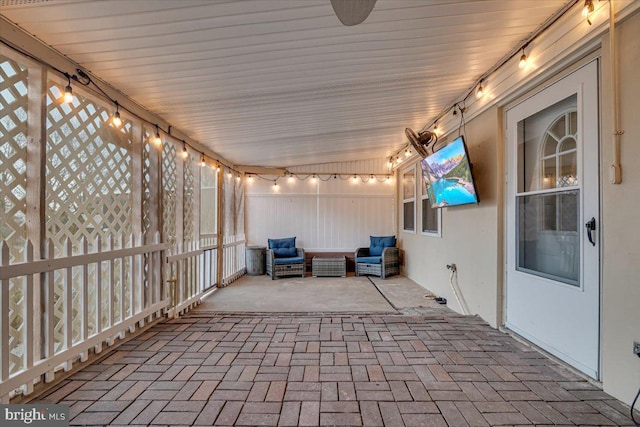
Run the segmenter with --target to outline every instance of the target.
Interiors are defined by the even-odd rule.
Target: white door
[[[507,111],[507,217],[506,326],[512,330],[593,378],[598,378],[599,358],[599,192],[598,169],[598,63],[593,61]]]

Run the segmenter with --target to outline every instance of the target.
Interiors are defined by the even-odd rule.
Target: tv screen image
[[[437,208],[469,204],[477,203],[478,199],[464,138],[460,136],[436,152],[421,161],[422,174],[427,186],[428,197],[433,208]]]

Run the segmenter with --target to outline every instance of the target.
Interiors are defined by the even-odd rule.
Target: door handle
[[[589,242],[594,246],[596,245],[595,241],[594,240],[594,236],[592,235],[592,231],[595,231],[596,227],[596,221],[594,217],[592,217],[585,225],[585,226],[587,230],[587,234]]]

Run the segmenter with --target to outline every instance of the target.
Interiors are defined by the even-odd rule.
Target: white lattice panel
[[[184,162],[184,181],[183,204],[183,238],[184,242],[190,242],[194,240],[194,215],[195,189],[194,158],[191,154]]]
[[[176,151],[174,144],[169,141],[165,141],[163,145],[162,158],[162,192],[163,208],[162,212],[163,224],[163,240],[175,246],[176,240],[176,227],[177,191],[177,174]],[[172,279],[176,277],[175,267],[175,263],[166,263],[165,278]],[[169,295],[169,286],[165,287],[165,296]]]
[[[176,205],[177,177],[176,148],[172,143],[167,141],[163,144],[162,161],[162,173],[163,217],[163,240],[175,245],[176,229]]]
[[[67,252],[66,241],[70,240],[69,254],[82,253],[81,238],[87,239],[89,252],[94,251],[93,244],[98,235],[104,244],[111,235],[115,235],[117,244],[124,248],[129,242],[119,236],[132,234],[132,158],[130,152],[132,144],[132,123],[126,120],[118,130],[109,123],[110,112],[100,104],[81,94],[76,89],[73,104],[61,103],[62,89],[56,82],[49,81],[46,100],[47,106],[46,205],[47,237],[53,240],[57,256]],[[68,309],[72,314],[72,339],[74,343],[82,340],[80,303],[83,272],[74,268],[71,279],[71,307],[66,307],[67,301],[64,292],[69,278],[57,273],[54,278],[54,335],[56,352],[65,347],[66,343],[64,334]],[[89,280],[87,309],[89,313],[88,334],[92,335],[98,331],[95,322],[97,281],[96,266],[91,266],[87,272]],[[116,281],[119,291],[114,297],[121,312],[122,293],[129,293],[130,281],[121,279],[122,274],[115,273],[112,279]],[[125,310],[130,309],[125,303]]]
[[[151,188],[151,164],[150,153],[152,149],[151,142],[153,134],[149,129],[145,127],[143,137],[142,162],[142,231],[146,242],[151,229],[151,208],[150,204]]]
[[[26,166],[27,144],[27,117],[28,99],[27,95],[28,71],[26,67],[4,56],[0,56],[0,183],[0,212],[2,216],[0,223],[0,241],[4,240],[9,248],[10,262],[23,260],[26,235]],[[24,346],[22,330],[24,326],[24,298],[21,279],[15,278],[9,281],[10,300],[9,305],[9,342],[10,350],[9,370],[12,374],[24,368],[23,362]]]
[[[61,103],[62,89],[56,82],[49,82],[47,96],[47,160],[46,169],[47,189],[46,193],[47,213],[47,236],[52,238],[59,254],[65,239],[71,239],[75,252],[78,248],[79,237],[84,236],[91,242],[100,234],[105,240],[110,234],[130,234],[132,229],[132,199],[131,195],[132,181],[131,134],[132,122],[125,121],[119,130],[108,123],[109,111],[97,103],[76,94],[73,104]]]

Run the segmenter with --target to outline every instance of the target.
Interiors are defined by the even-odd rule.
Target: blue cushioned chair
[[[396,246],[396,240],[395,236],[384,236],[380,237],[374,236],[370,236],[370,247],[358,248],[355,253],[356,276],[365,275],[375,275],[384,279],[390,276],[400,274],[399,257],[399,250]]]
[[[304,249],[295,247],[296,236],[291,238],[273,239],[268,239],[268,248],[266,254],[266,268],[267,274],[271,276],[273,281],[277,277],[295,275],[299,275],[304,278],[306,273],[305,262],[305,256]]]

